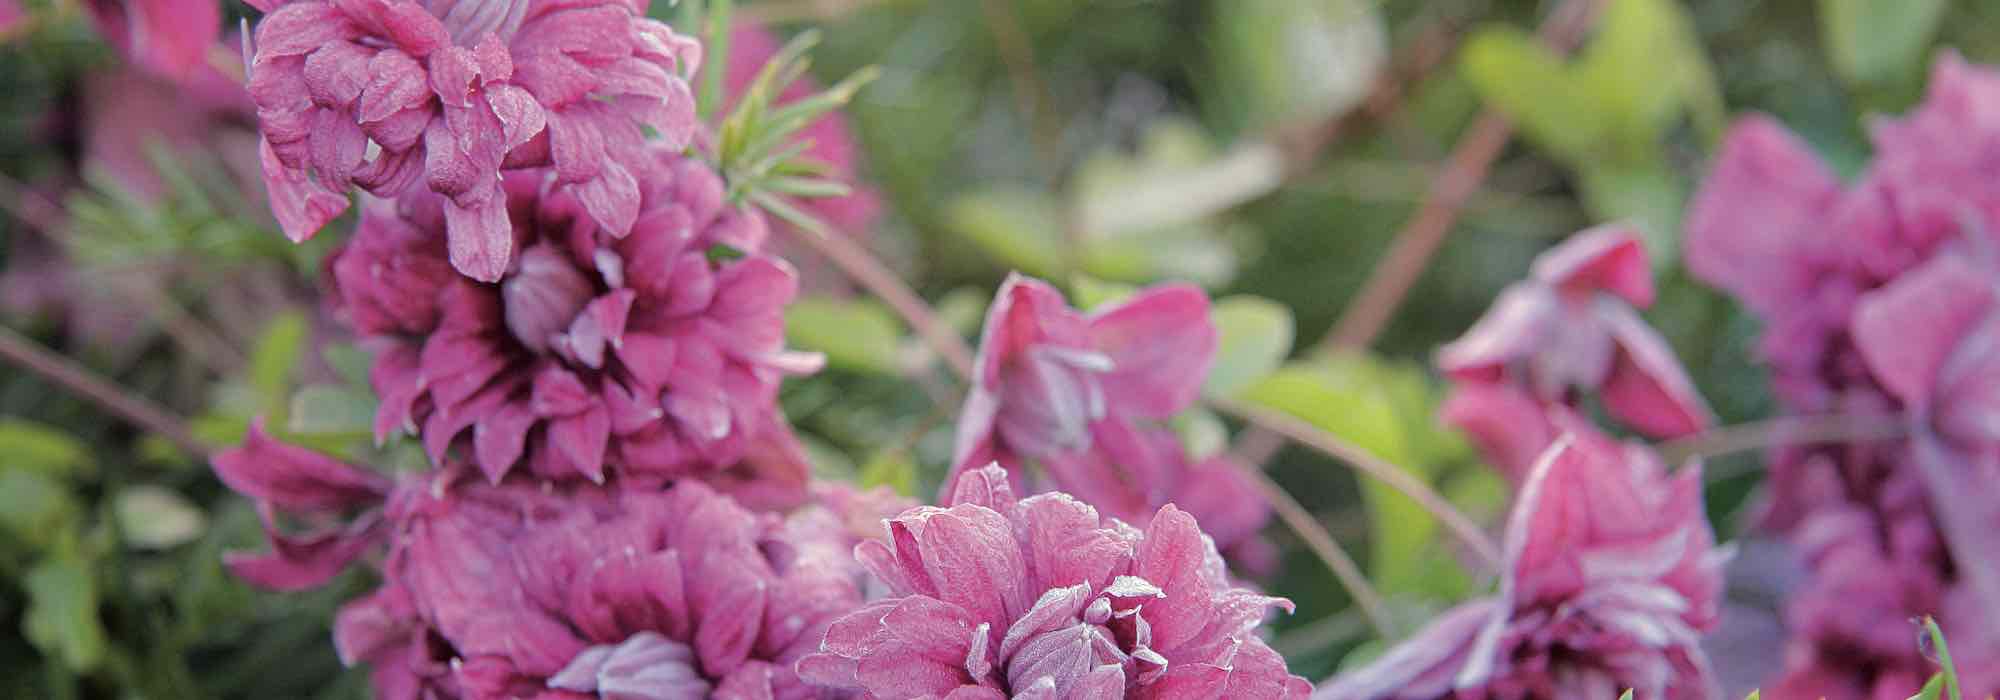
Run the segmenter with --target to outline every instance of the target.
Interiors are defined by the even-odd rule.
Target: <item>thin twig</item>
[[[1215,399],[1209,404],[1222,413],[1233,415],[1259,427],[1348,463],[1357,470],[1386,484],[1417,502],[1466,544],[1488,569],[1498,571],[1500,564],[1499,550],[1484,530],[1428,485],[1410,475],[1406,470],[1319,428],[1308,422],[1282,412],[1230,399]]]
[[[1416,215],[1396,235],[1383,261],[1375,266],[1363,286],[1322,344],[1343,350],[1369,347],[1392,317],[1456,223],[1461,212],[1513,135],[1513,124],[1498,110],[1487,108],[1482,111],[1448,157],[1442,171],[1438,173]],[[1579,42],[1594,15],[1595,0],[1570,0],[1543,24],[1541,34],[1545,43],[1559,51],[1568,51]]]
[[[1279,519],[1288,525],[1327,567],[1348,591],[1352,599],[1381,639],[1392,639],[1395,633],[1386,603],[1368,581],[1354,560],[1345,552],[1317,519],[1257,466],[1238,463],[1238,467],[1251,478],[1265,498],[1273,507]]]
[[[1032,42],[1014,12],[1013,3],[1002,0],[982,0],[981,4],[988,28],[1007,73],[1018,112],[1026,124],[1034,142],[1038,156],[1046,163],[1053,164],[1057,156],[1058,138],[1047,115],[1047,109],[1054,104],[1053,97],[1038,72]]]
[[[8,328],[0,327],[0,358],[35,373],[72,392],[92,401],[108,411],[145,430],[160,435],[191,455],[201,459],[207,455],[209,449],[196,439],[180,419],[164,409],[141,397],[129,393],[85,368],[42,347],[30,339]]]
[[[1903,416],[1892,414],[1822,414],[1782,416],[1765,420],[1719,427],[1700,433],[1657,443],[1656,449],[1669,464],[1679,464],[1691,459],[1703,459],[1776,446],[1890,440],[1905,437],[1910,433]]]
[[[935,352],[945,359],[947,365],[961,378],[969,382],[973,374],[973,352],[969,344],[955,331],[938,319],[926,302],[903,282],[900,278],[851,237],[835,231],[828,236],[799,230],[793,237],[824,257],[857,283],[890,305]]]

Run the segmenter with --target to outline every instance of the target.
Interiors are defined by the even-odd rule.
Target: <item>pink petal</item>
[[[1533,265],[1532,274],[1534,278],[1570,293],[1605,291],[1618,296],[1637,307],[1650,307],[1654,297],[1652,275],[1640,233],[1629,225],[1612,224],[1596,227],[1573,235],[1561,244],[1539,255]]]
[[[1872,371],[1890,392],[1907,403],[1922,404],[1934,397],[1942,368],[1976,324],[1993,313],[1996,301],[1991,276],[1981,274],[1960,258],[1944,256],[1865,296],[1855,307],[1852,331],[1857,347]]]
[[[1685,238],[1687,264],[1696,276],[1730,292],[1765,315],[1787,303],[1798,302],[1811,280],[1799,254],[1816,246],[1830,245],[1822,224],[1839,193],[1839,184],[1830,170],[1799,140],[1770,118],[1757,115],[1740,120],[1727,135],[1708,177],[1689,205]]]
[[[1715,422],[1711,413],[1666,340],[1628,308],[1614,305],[1600,305],[1600,315],[1608,324],[1619,351],[1600,391],[1606,409],[1623,423],[1648,436],[1663,439],[1689,435],[1709,428]]]
[[[1090,342],[1112,359],[1113,369],[1101,379],[1108,402],[1131,415],[1159,418],[1169,417],[1188,407],[1197,397],[1217,351],[1218,333],[1209,314],[1209,300],[1199,288],[1191,285],[1164,285],[1148,288],[1113,306],[1090,315]]]

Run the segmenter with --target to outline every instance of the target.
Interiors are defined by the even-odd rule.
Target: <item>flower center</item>
[[[518,271],[502,283],[503,317],[508,330],[522,345],[538,354],[546,354],[557,336],[564,332],[595,294],[594,285],[568,258],[551,246],[542,243],[523,251]]]

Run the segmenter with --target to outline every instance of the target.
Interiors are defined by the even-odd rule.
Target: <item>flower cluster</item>
[[[1766,525],[1790,537],[1805,558],[1811,578],[1788,605],[1787,620],[1796,635],[1776,694],[1837,698],[1901,698],[1929,672],[1929,664],[1910,644],[1909,618],[1930,613],[1961,620],[1950,642],[1970,696],[2000,690],[2000,645],[1989,631],[2000,628],[2000,562],[1989,541],[2000,514],[1983,495],[2000,485],[1990,390],[1995,228],[1999,213],[2000,129],[1992,104],[2000,104],[2000,75],[1947,54],[1936,63],[1925,102],[1904,117],[1881,119],[1871,126],[1877,159],[1846,187],[1797,139],[1767,117],[1750,117],[1733,128],[1690,212],[1686,240],[1688,265],[1698,277],[1732,294],[1765,320],[1759,355],[1771,367],[1775,394],[1791,414],[1865,416],[1908,425],[1908,439],[1786,446],[1773,450]]]
[[[1109,515],[1141,527],[1163,506],[1173,502],[1205,524],[1232,561],[1254,568],[1272,559],[1256,536],[1270,515],[1236,464],[1224,455],[1192,461],[1172,431],[1159,423],[1192,406],[1215,355],[1218,339],[1205,293],[1189,285],[1163,285],[1142,290],[1086,314],[1076,311],[1047,283],[1017,274],[1006,279],[988,312],[976,364],[974,386],[960,413],[953,472],[944,489],[949,495],[962,475],[991,463],[1002,465],[1026,494],[1056,489],[1068,492]],[[1042,466],[1040,478],[1025,469],[1030,459]]]
[[[869,540],[857,545],[855,556],[889,586],[894,596],[869,604],[834,621],[819,652],[801,660],[798,672],[808,681],[862,692],[867,698],[1180,698],[1184,697],[1305,698],[1312,688],[1305,680],[1288,674],[1281,658],[1253,634],[1270,607],[1290,604],[1230,585],[1220,556],[1189,515],[1170,505],[1162,508],[1143,531],[1099,515],[1095,509],[1061,492],[1016,499],[1005,470],[990,466],[962,473],[948,505],[913,508],[889,522],[890,541]]]
[[[1665,438],[1694,433],[1712,424],[1710,413],[1668,345],[1634,310],[1651,305],[1655,293],[1646,254],[1636,231],[1626,226],[1607,226],[1582,232],[1537,257],[1528,280],[1510,285],[1470,332],[1438,351],[1437,366],[1455,381],[1453,393],[1441,410],[1443,419],[1467,433],[1495,465],[1517,483],[1559,432],[1549,416],[1569,412],[1584,391],[1596,392],[1611,415],[1646,435]]]
[[[455,268],[481,281],[498,280],[516,258],[501,168],[547,167],[557,187],[571,194],[598,225],[615,238],[628,234],[642,213],[642,184],[658,164],[646,146],[645,126],[674,148],[687,145],[695,130],[694,101],[685,76],[700,64],[700,46],[645,15],[645,3],[620,0],[262,0],[252,3],[268,13],[258,25],[248,87],[258,106],[272,207],[287,235],[296,240],[310,236],[347,207],[347,190],[355,186],[386,197],[424,188],[443,196],[449,255]]]
[[[371,378],[383,402],[377,417],[378,436],[402,429],[421,436],[434,461],[460,445],[496,483],[520,462],[540,478],[604,480],[609,464],[629,479],[658,481],[734,464],[761,445],[796,448],[774,402],[782,375],[816,370],[819,357],[784,351],[782,310],[797,290],[790,265],[760,252],[767,231],[759,213],[724,203],[721,181],[707,166],[662,148],[646,151],[656,173],[640,188],[640,216],[623,237],[603,228],[577,193],[543,170],[508,175],[509,235],[521,252],[495,284],[483,284],[453,272],[443,235],[451,203],[444,197],[420,192],[367,210],[353,238],[330,263],[340,314],[380,352]],[[792,471],[803,484],[802,457]]]
[[[1332,679],[1314,696],[1323,700],[1430,700],[1459,697],[1600,698],[1635,690],[1634,696],[1664,700],[1696,700],[1720,695],[1698,641],[1718,618],[1726,551],[1717,549],[1702,506],[1700,467],[1692,463],[1670,476],[1657,456],[1641,446],[1614,441],[1583,422],[1556,417],[1561,434],[1526,475],[1506,528],[1501,586],[1497,596],[1465,603],[1365,667]]]

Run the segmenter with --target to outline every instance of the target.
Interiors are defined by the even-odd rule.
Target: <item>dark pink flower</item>
[[[1994,477],[1979,437],[1980,372],[1973,348],[1980,344],[1975,300],[1958,296],[1949,266],[1990,258],[2000,201],[2000,125],[1989,116],[2000,101],[2000,76],[1948,52],[1935,64],[1925,102],[1904,117],[1878,119],[1871,127],[1877,157],[1853,184],[1844,186],[1802,142],[1767,117],[1749,117],[1730,131],[1709,177],[1692,202],[1685,239],[1688,264],[1696,276],[1732,294],[1764,319],[1758,355],[1771,369],[1774,391],[1788,413],[1870,415],[1909,422],[1913,439],[1790,445],[1773,449],[1764,525],[1786,533],[1804,555],[1811,576],[1788,604],[1787,620],[1794,633],[1781,686],[1843,698],[1906,697],[1931,666],[1910,648],[1908,619],[1956,606],[1991,621],[1994,561],[1967,533],[1990,531],[1993,511],[1971,496]],[[1970,652],[1955,654],[1976,696],[1999,688],[2000,658],[1978,643],[1965,643]]]
[[[499,279],[515,255],[499,171],[503,168],[552,166],[558,186],[571,192],[593,219],[616,238],[629,232],[641,211],[640,181],[656,166],[641,127],[652,127],[675,149],[691,140],[695,119],[687,78],[700,63],[700,46],[644,15],[645,2],[606,0],[260,0],[254,4],[270,13],[258,24],[249,88],[258,105],[272,207],[286,233],[296,241],[308,237],[346,208],[350,186],[388,197],[411,191],[419,181],[448,200],[443,209],[453,267],[484,282]]]
[[[1461,387],[1443,410],[1446,419],[1470,434],[1495,464],[1517,482],[1547,443],[1527,439],[1534,434],[1554,438],[1554,431],[1540,424],[1542,411],[1520,411],[1533,403],[1551,407],[1574,405],[1582,392],[1596,391],[1613,417],[1652,437],[1673,437],[1697,432],[1712,423],[1712,416],[1667,343],[1634,310],[1651,305],[1654,289],[1644,249],[1636,231],[1627,226],[1606,226],[1581,232],[1538,257],[1528,279],[1505,288],[1492,308],[1466,335],[1439,349],[1436,363]]]
[[[0,42],[11,39],[17,30],[26,24],[28,16],[17,0],[0,0]]]
[[[953,476],[947,482],[944,493],[953,493],[958,475],[995,461],[1013,470],[1021,467],[1020,460],[1074,454],[1091,447],[1091,427],[1097,422],[1169,418],[1189,406],[1196,398],[1216,352],[1218,336],[1209,314],[1206,294],[1189,284],[1153,286],[1087,314],[1071,308],[1056,289],[1041,281],[1014,273],[1004,282],[987,314],[975,369],[974,384],[958,420]]]
[[[1327,682],[1314,697],[1322,699],[1425,700],[1460,697],[1601,698],[1634,688],[1636,697],[1664,700],[1713,698],[1719,695],[1698,640],[1716,622],[1722,595],[1722,567],[1728,553],[1717,549],[1702,506],[1700,466],[1691,464],[1670,477],[1656,455],[1636,444],[1620,444],[1579,421],[1562,425],[1567,432],[1538,461],[1521,488],[1505,535],[1505,564],[1498,595],[1462,605],[1368,665]]]
[[[800,205],[842,234],[868,236],[880,214],[879,196],[874,189],[859,182],[860,147],[845,116],[840,112],[831,112],[813,121],[792,136],[792,142],[807,144],[802,155],[828,167],[828,177],[852,185],[853,191],[846,196],[803,199]],[[762,68],[783,47],[780,38],[762,26],[748,22],[739,22],[731,30],[725,76],[726,89],[732,99],[743,94]],[[783,87],[777,102],[782,104],[808,97],[821,88],[809,77]]]
[[[222,15],[218,0],[86,0],[85,5],[100,34],[134,64],[158,77],[176,81],[187,81],[208,70],[209,53],[216,45],[221,31]]]
[[[522,251],[494,285],[451,274],[442,236],[450,202],[425,193],[369,208],[351,242],[329,263],[343,317],[379,351],[371,377],[382,402],[376,418],[378,436],[401,430],[421,436],[432,458],[440,462],[456,446],[496,482],[522,461],[540,478],[601,480],[613,469],[629,481],[649,482],[710,472],[757,455],[769,466],[788,463],[789,481],[802,490],[806,468],[801,450],[777,410],[776,393],[782,376],[816,370],[819,357],[784,350],[782,308],[795,294],[794,274],[785,262],[760,252],[766,230],[758,213],[724,203],[720,178],[697,162],[661,149],[648,152],[658,173],[641,183],[641,214],[626,236],[614,235],[599,224],[577,191],[540,172],[518,172],[507,179],[511,238]]]
[[[211,462],[218,477],[232,489],[256,501],[271,550],[268,554],[230,553],[224,561],[233,574],[253,584],[275,590],[299,590],[320,586],[361,556],[382,534],[379,507],[388,499],[394,483],[381,474],[269,438],[258,424],[252,426],[243,445],[217,454]],[[296,535],[281,531],[277,521],[282,513],[317,524],[319,529]],[[345,521],[349,512],[363,511],[363,516]]]
[[[1063,493],[1045,493],[1016,501],[1004,470],[993,466],[964,473],[949,506],[912,508],[889,523],[890,542],[863,541],[854,554],[895,594],[835,620],[817,652],[798,662],[799,673],[807,682],[861,692],[865,698],[1304,698],[1311,684],[1286,672],[1284,661],[1255,635],[1269,608],[1290,603],[1229,585],[1219,556],[1191,516],[1170,505],[1162,508],[1143,532],[1108,517]]]

